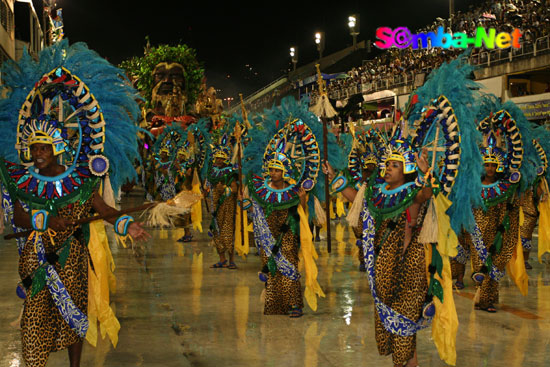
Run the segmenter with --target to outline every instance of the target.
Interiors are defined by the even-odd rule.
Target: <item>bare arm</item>
[[[31,222],[31,214],[25,211],[22,206],[20,202],[16,199],[14,206],[14,221],[17,226],[23,228],[33,228]],[[56,231],[61,231],[69,227],[74,226],[74,222],[63,218],[58,216],[49,216],[48,221],[48,227]]]
[[[307,194],[304,188],[300,187],[297,192],[300,200],[300,204],[304,210],[306,210],[307,204]]]
[[[107,205],[97,191],[94,191],[93,196],[93,201],[92,205],[95,211],[101,216],[108,216],[112,215],[114,216],[106,221],[114,225],[117,219],[118,210]],[[146,241],[150,239],[151,235],[143,229],[142,224],[134,221],[128,227],[128,233],[133,238],[138,241]]]
[[[353,202],[355,199],[357,192],[353,187],[346,187],[341,193],[348,201]],[[333,180],[336,175],[336,174],[332,166],[326,160],[323,164],[323,172],[327,175],[330,182]]]
[[[426,180],[425,185],[417,194],[414,199],[414,203],[420,204],[430,199],[432,195],[432,190],[430,182],[428,182],[430,176],[425,176],[424,179]],[[416,159],[417,164],[420,171],[424,174],[428,173],[429,167],[427,160],[428,156],[428,151],[425,147],[422,151],[420,156],[416,153],[414,154]]]

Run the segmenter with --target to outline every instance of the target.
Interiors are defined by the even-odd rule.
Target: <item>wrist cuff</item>
[[[128,233],[128,228],[130,224],[135,221],[134,220],[132,216],[127,215],[121,215],[116,221],[114,227],[115,233],[121,236],[126,236]]]
[[[49,215],[47,211],[45,210],[33,210],[32,213],[31,220],[31,224],[34,230],[39,232],[43,232],[47,229],[49,221]]]

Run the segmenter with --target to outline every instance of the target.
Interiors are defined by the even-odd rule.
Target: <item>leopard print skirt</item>
[[[232,193],[222,204],[218,209],[216,217],[220,232],[213,237],[214,243],[219,254],[227,252],[232,253],[234,249],[235,216],[236,210],[236,194]],[[225,188],[220,190],[214,188],[213,195],[213,201],[216,206],[219,201],[219,199],[223,194]]]
[[[41,291],[31,298],[29,289],[25,301],[21,324],[23,356],[27,367],[40,367],[45,366],[50,352],[62,350],[82,340],[69,326],[63,319],[57,308],[46,285]],[[63,269],[58,262],[53,264],[61,280],[77,308],[86,314],[88,301],[88,255],[86,245],[81,235],[73,234],[71,230],[56,233],[52,243],[48,234],[42,235],[46,253],[57,252],[72,234],[70,245],[70,252]],[[19,260],[19,274],[22,279],[32,275],[39,265],[33,242],[29,240],[24,247]],[[91,209],[92,197],[82,205],[78,202],[69,205],[59,210],[59,216],[73,220],[89,216]]]
[[[520,233],[522,238],[526,239],[531,240],[538,218],[538,211],[536,207],[535,201],[532,190],[527,190],[522,196],[520,203],[522,210],[524,214],[524,220],[523,224],[520,229]]]
[[[502,241],[502,245],[500,253],[493,255],[492,258],[493,263],[499,270],[504,271],[507,264],[511,259],[516,246],[518,242],[519,220],[519,201],[516,197],[508,213],[510,221],[510,226],[508,231],[504,232]],[[482,209],[474,209],[474,216],[482,234],[483,241],[489,252],[493,244],[498,228],[506,214],[506,208],[507,204],[504,202],[488,208],[485,213]],[[477,285],[480,292],[480,297],[478,305],[482,309],[498,303],[499,298],[498,289],[498,282],[494,280],[489,276],[486,276],[483,282]],[[470,236],[463,237],[469,243],[472,262],[473,272],[479,272],[484,264],[482,263],[472,242]]]
[[[384,243],[380,242],[391,220],[387,220],[382,223],[376,233],[375,240],[375,248],[378,253],[375,265],[375,279],[378,296],[382,302],[397,312],[412,320],[420,319],[428,287],[424,246],[418,242],[419,230],[413,232],[411,241],[403,255],[404,237],[404,230],[407,218],[405,211],[399,218],[395,227],[390,233]],[[392,355],[393,363],[397,365],[403,365],[413,357],[416,346],[416,335],[406,337],[393,334],[386,330],[375,308],[375,337],[380,355]],[[422,222],[422,213],[419,217],[419,222]]]
[[[266,291],[264,311],[264,315],[287,315],[292,306],[297,306],[303,309],[303,302],[301,284],[299,280],[292,280],[283,276],[278,270],[275,276],[269,274],[266,284]],[[284,257],[298,269],[299,257],[298,258],[299,248],[299,236],[294,234],[290,230],[283,234],[280,252]],[[274,238],[277,239],[281,232],[281,226],[286,222],[289,210],[276,210],[266,219],[270,230]],[[262,250],[262,264],[267,263],[267,257]]]

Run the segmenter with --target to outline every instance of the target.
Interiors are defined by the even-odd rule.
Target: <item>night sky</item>
[[[184,43],[196,49],[199,61],[205,66],[208,85],[212,85],[221,90],[221,97],[230,96],[237,97],[238,93],[249,94],[281,76],[291,67],[289,52],[291,45],[299,48],[299,66],[315,60],[318,55],[313,38],[316,31],[325,31],[325,56],[352,44],[346,17],[353,13],[360,14],[360,34],[357,41],[374,38],[376,28],[382,26],[407,26],[413,31],[434,21],[436,17],[448,18],[448,0],[318,1],[314,2],[286,1],[225,2],[222,6],[213,1],[181,1],[163,0],[149,1],[146,6],[137,1],[99,0],[57,0],[58,7],[62,7],[66,37],[72,42],[82,41],[115,65],[129,57],[142,55],[146,36],[150,38],[152,45]],[[473,0],[455,0],[455,10],[466,10]],[[41,0],[33,0],[38,14],[41,15]]]

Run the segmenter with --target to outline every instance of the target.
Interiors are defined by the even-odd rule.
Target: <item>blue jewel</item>
[[[38,188],[37,193],[38,191],[38,196],[42,197],[41,196],[43,195],[44,191],[45,182],[41,181],[38,184]]]
[[[47,198],[52,198],[53,196],[54,186],[52,182],[48,182],[46,185],[46,192]]]
[[[28,191],[34,191],[38,184],[38,180],[36,178],[32,177],[29,183],[28,187]]]
[[[63,183],[69,192],[72,192],[73,190],[73,186],[71,181],[69,177],[65,177],[63,180]]]

